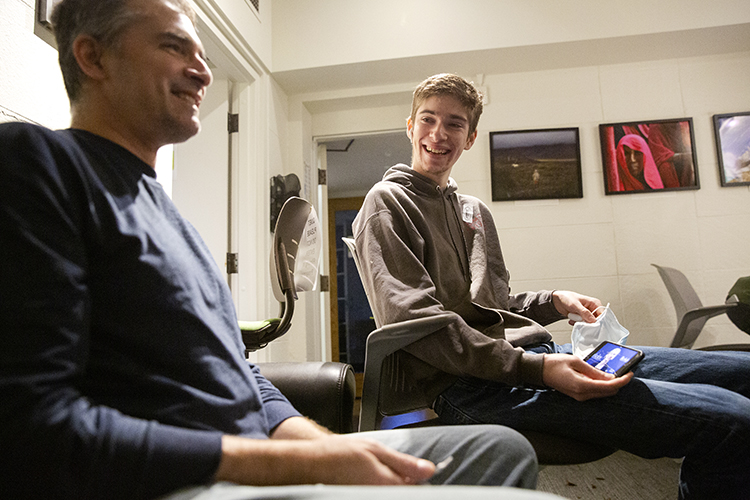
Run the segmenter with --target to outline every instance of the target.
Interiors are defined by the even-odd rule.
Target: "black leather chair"
[[[355,376],[351,365],[337,362],[273,362],[257,364],[263,376],[276,386],[280,391],[300,413],[336,433],[349,433],[354,431],[353,413],[356,388]]]

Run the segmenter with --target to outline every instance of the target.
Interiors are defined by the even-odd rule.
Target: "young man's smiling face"
[[[419,107],[415,115],[407,120],[407,133],[412,143],[412,168],[417,172],[433,180],[441,187],[446,187],[453,165],[457,162],[463,151],[471,148],[477,136],[477,132],[469,133],[469,114],[463,105],[455,98],[449,95],[437,95],[427,98]]]

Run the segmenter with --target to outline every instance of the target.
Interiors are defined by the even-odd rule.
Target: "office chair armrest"
[[[354,431],[353,417],[356,385],[353,369],[350,364],[335,362],[276,362],[272,363],[258,363],[261,374],[269,380],[291,403],[301,414],[336,433],[349,433]]]
[[[373,355],[384,357],[446,326],[458,318],[457,314],[449,312],[438,315],[399,322],[386,325],[370,333],[367,340],[368,351],[372,352]]]
[[[718,305],[710,306],[705,306],[687,311],[684,316],[684,318],[690,318],[687,320],[691,321],[699,317],[705,317],[703,316],[713,317],[721,314],[732,308],[738,305],[735,303],[727,303]]]
[[[691,348],[694,341],[689,343],[689,345],[685,345],[685,337],[688,327],[692,321],[702,318],[709,319],[724,313],[729,310],[737,306],[736,302],[711,306],[705,306],[689,310],[683,315],[672,343],[670,347],[681,348]]]
[[[376,429],[378,413],[377,405],[381,379],[383,361],[389,355],[418,340],[443,328],[459,317],[454,313],[449,312],[438,315],[399,322],[384,326],[374,331],[368,336],[365,360],[365,374],[362,390],[362,404],[360,413],[359,426],[359,432]]]

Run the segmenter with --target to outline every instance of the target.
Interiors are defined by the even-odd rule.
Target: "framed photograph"
[[[603,124],[599,126],[605,189],[606,194],[620,194],[627,193],[699,189],[699,181],[696,163],[692,118],[678,118],[680,119]]]
[[[490,147],[492,194],[492,201],[577,198],[583,198],[580,151],[579,128],[558,128],[520,131],[499,131],[490,133]]]
[[[737,186],[750,185],[750,112],[713,115],[713,119],[721,185],[726,186]]]

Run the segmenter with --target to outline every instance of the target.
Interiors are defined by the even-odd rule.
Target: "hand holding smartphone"
[[[629,371],[639,362],[643,359],[644,355],[642,351],[607,341],[604,341],[591,352],[583,361],[600,370],[614,375],[618,377],[623,375]]]

